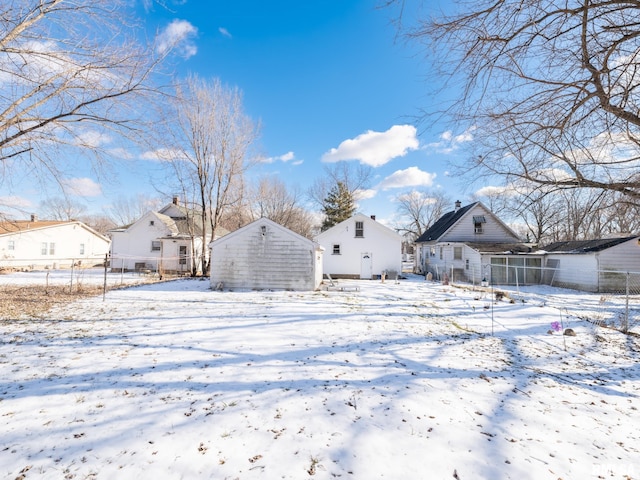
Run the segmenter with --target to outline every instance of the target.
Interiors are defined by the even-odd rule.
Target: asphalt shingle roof
[[[447,213],[445,214],[439,219],[416,240],[416,243],[424,243],[432,241],[436,241],[450,229],[461,217],[479,202],[475,202],[468,205]]]

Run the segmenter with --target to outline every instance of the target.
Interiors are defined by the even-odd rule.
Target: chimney
[[[33,222],[37,222],[38,220],[38,218],[36,214],[31,214],[31,216],[30,221]]]
[[[172,201],[173,205],[179,206],[177,205],[179,205],[179,197],[176,195],[174,195]]]
[[[376,220],[376,216],[375,215],[371,215],[370,218],[375,221]]]
[[[458,199],[455,203],[455,211],[457,212],[461,207],[461,203]]]

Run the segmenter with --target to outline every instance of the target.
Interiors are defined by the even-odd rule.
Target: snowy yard
[[[298,292],[211,292],[208,281],[188,279],[121,289],[55,309],[48,320],[1,321],[0,368],[0,477],[12,479],[58,478],[75,479],[152,478],[157,479],[448,479],[640,479],[640,338],[591,324],[561,309],[564,302],[583,303],[582,319],[603,306],[598,296],[541,287],[495,300],[490,291],[479,291],[425,282],[421,277],[399,282],[340,281],[360,285],[360,291]],[[562,335],[562,328],[573,328],[577,336]]]

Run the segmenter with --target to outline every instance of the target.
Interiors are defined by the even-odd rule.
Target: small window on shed
[[[462,247],[457,246],[453,248],[454,261],[455,260],[462,260]]]
[[[10,252],[11,251],[15,250],[15,241],[9,239],[7,248]]]
[[[355,224],[355,237],[360,238],[364,237],[364,225],[362,221],[356,221]]]
[[[149,226],[153,226],[155,225],[155,221],[154,220],[150,220],[149,222]]]
[[[152,251],[160,251],[161,249],[161,242],[159,241],[152,241],[151,250]]]
[[[85,244],[83,243],[82,242],[79,246],[79,253],[80,255],[84,255],[85,253]]]
[[[340,248],[340,244],[333,244],[332,254],[336,255],[340,255],[341,253]]]

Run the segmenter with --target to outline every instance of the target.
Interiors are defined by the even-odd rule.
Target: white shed
[[[211,272],[210,277],[212,289],[232,289],[317,290],[322,282],[322,264],[323,250],[321,246],[314,242],[266,218],[261,218],[211,243]]]
[[[556,286],[594,292],[625,292],[627,273],[639,274],[640,270],[640,236],[635,235],[626,237],[578,241],[556,242],[541,249],[546,255],[546,281]]]
[[[402,236],[378,222],[374,218],[361,214],[357,214],[317,235],[316,240],[325,250],[323,270],[333,277],[371,279],[380,275],[385,272],[389,275],[402,273]]]

